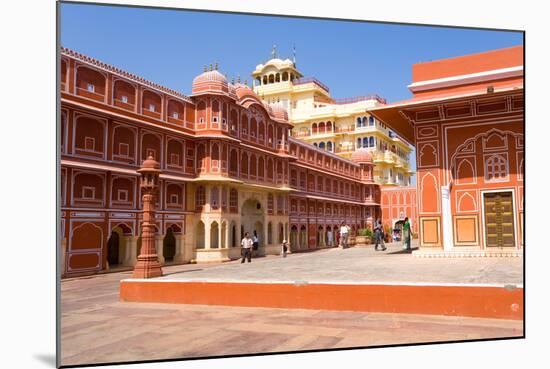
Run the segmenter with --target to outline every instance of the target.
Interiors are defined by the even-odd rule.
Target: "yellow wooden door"
[[[488,193],[484,194],[485,225],[486,241],[487,247],[515,247],[514,226],[513,220],[514,214],[513,209],[512,192],[496,192],[494,193]]]

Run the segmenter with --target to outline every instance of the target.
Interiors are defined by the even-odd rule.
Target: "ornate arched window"
[[[502,155],[493,155],[486,159],[485,168],[485,176],[486,180],[501,180],[505,179],[508,175],[508,170],[507,163],[505,159]]]
[[[213,186],[211,190],[211,209],[213,209],[214,210],[219,208],[219,189],[217,186]]]
[[[369,126],[373,126],[374,124],[374,117],[370,116],[368,120],[369,120]]]
[[[201,210],[204,205],[206,201],[205,196],[205,191],[204,186],[198,186],[196,192],[196,208],[197,210]]]

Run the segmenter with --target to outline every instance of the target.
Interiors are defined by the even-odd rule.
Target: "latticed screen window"
[[[175,165],[179,165],[179,155],[177,154],[171,153],[170,156],[170,164]]]
[[[486,162],[486,180],[497,180],[502,179],[507,177],[507,166],[506,161],[501,155],[495,155],[488,158]]]
[[[272,194],[268,194],[267,203],[267,213],[271,215],[272,213],[273,215],[273,196]]]
[[[230,190],[229,203],[230,211],[235,212],[237,211],[238,203],[238,195],[237,190],[233,189]]]
[[[95,138],[91,137],[85,137],[85,150],[90,151],[95,151]]]
[[[205,190],[203,186],[199,186],[196,191],[196,207],[200,209],[201,208],[204,206],[205,202]]]
[[[219,207],[219,191],[218,187],[213,187],[211,191],[211,208],[214,209],[218,209]]]

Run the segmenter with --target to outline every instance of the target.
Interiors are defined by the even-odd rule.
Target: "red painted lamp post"
[[[162,275],[162,270],[158,258],[155,246],[155,225],[154,198],[158,188],[160,169],[159,163],[154,160],[150,155],[143,163],[141,167],[137,172],[141,174],[140,187],[142,192],[143,212],[143,217],[141,231],[142,246],[133,273],[133,278],[154,278]]]

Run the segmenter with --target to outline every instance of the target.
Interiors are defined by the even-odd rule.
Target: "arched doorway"
[[[172,262],[174,259],[175,254],[176,250],[176,241],[172,227],[169,227],[166,232],[166,234],[163,240],[163,255],[166,262]]]
[[[117,265],[119,264],[119,256],[120,240],[120,236],[119,232],[115,227],[112,232],[108,240],[107,260],[110,266]]]
[[[396,222],[395,223],[392,230],[392,235],[391,233],[392,240],[401,241],[402,239],[403,232],[403,228],[404,220],[400,220]]]
[[[300,249],[304,249],[307,248],[307,229],[305,225],[302,225],[300,228],[300,238],[299,247]]]
[[[317,234],[317,238],[316,243],[317,247],[321,247],[324,246],[324,232],[323,227],[321,224],[318,228]]]
[[[291,250],[295,250],[299,248],[298,239],[298,229],[296,225],[294,225],[291,227],[290,234],[290,246]]]
[[[215,249],[219,248],[219,228],[218,223],[215,221],[211,223],[210,230],[210,248]]]
[[[262,222],[258,221],[254,224],[253,232],[252,230],[252,234],[253,236],[255,231],[259,241],[259,246],[265,246],[265,243],[266,241],[264,237],[263,226]]]
[[[285,237],[284,236],[284,227],[282,223],[279,223],[278,226],[278,240],[279,244],[283,244],[282,243]]]
[[[237,245],[237,235],[236,226],[232,221],[231,226],[231,245],[232,247],[236,247]]]
[[[248,232],[252,236],[254,231],[256,231],[258,235],[260,242],[260,246],[264,246],[266,241],[263,227],[265,214],[264,213],[264,209],[260,201],[254,198],[248,198],[243,204],[241,210],[241,229],[242,237],[244,237],[244,233]]]
[[[205,226],[203,222],[199,221],[196,228],[196,249],[204,249],[205,247]]]

